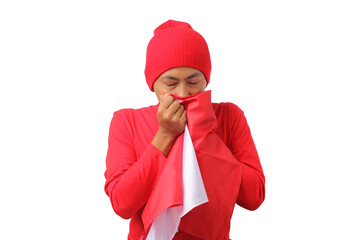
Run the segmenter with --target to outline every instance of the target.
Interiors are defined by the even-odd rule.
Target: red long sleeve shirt
[[[157,105],[139,109],[123,109],[115,112],[110,125],[109,138],[109,144],[106,161],[107,168],[105,174],[106,179],[105,190],[111,201],[114,211],[121,217],[126,219],[131,218],[130,225],[130,231],[128,239],[143,239],[146,233],[144,227],[141,217],[142,212],[157,179],[166,161],[164,156],[151,142],[158,128],[157,114]],[[246,119],[242,110],[232,103],[212,103],[218,126],[215,133],[220,137],[238,161],[242,169],[241,180],[241,184],[237,196],[237,204],[249,210],[254,210],[258,208],[264,200],[265,192],[265,179],[260,162]],[[180,228],[174,239],[181,239],[193,240],[200,239],[185,232]]]

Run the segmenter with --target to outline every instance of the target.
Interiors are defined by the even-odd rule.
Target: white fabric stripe
[[[178,231],[180,220],[183,216],[194,208],[208,201],[204,185],[202,179],[195,152],[188,128],[186,124],[184,132],[182,171],[183,195],[183,205],[166,209],[155,218],[146,240],[171,240]]]

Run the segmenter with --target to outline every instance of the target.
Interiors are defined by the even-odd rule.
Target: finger
[[[185,124],[187,121],[187,114],[185,108],[184,109],[184,110],[181,115],[180,118],[180,120],[184,122]]]
[[[166,93],[160,96],[160,102],[166,97],[170,95],[170,93]]]
[[[168,109],[170,105],[174,102],[174,98],[170,95],[165,95],[167,96],[164,96],[161,100],[159,104],[159,109],[164,109],[164,110]]]
[[[179,110],[179,107],[180,109],[182,105],[176,100],[174,100],[168,108],[167,111],[173,115]]]
[[[179,119],[180,119],[185,109],[184,106],[180,104],[178,109],[177,110],[173,115],[174,118]]]

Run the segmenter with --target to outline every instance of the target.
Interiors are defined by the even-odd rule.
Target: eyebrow
[[[200,76],[200,73],[199,72],[195,72],[195,73],[191,75],[186,78],[187,80],[192,78]]]
[[[194,78],[200,76],[200,73],[198,72],[196,72],[192,74],[187,77],[186,76],[186,80],[188,80],[192,78]],[[179,80],[179,79],[170,75],[166,75],[165,77],[164,75],[164,78],[172,80]]]

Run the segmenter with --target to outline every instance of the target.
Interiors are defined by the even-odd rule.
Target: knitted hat
[[[153,91],[153,85],[157,78],[164,72],[172,68],[179,67],[191,67],[197,69],[203,73],[206,79],[208,84],[210,80],[211,64],[209,50],[205,39],[197,32],[193,30],[189,23],[171,20],[168,20],[155,29],[153,38],[150,41],[147,48],[145,72],[146,81],[151,91]]]

